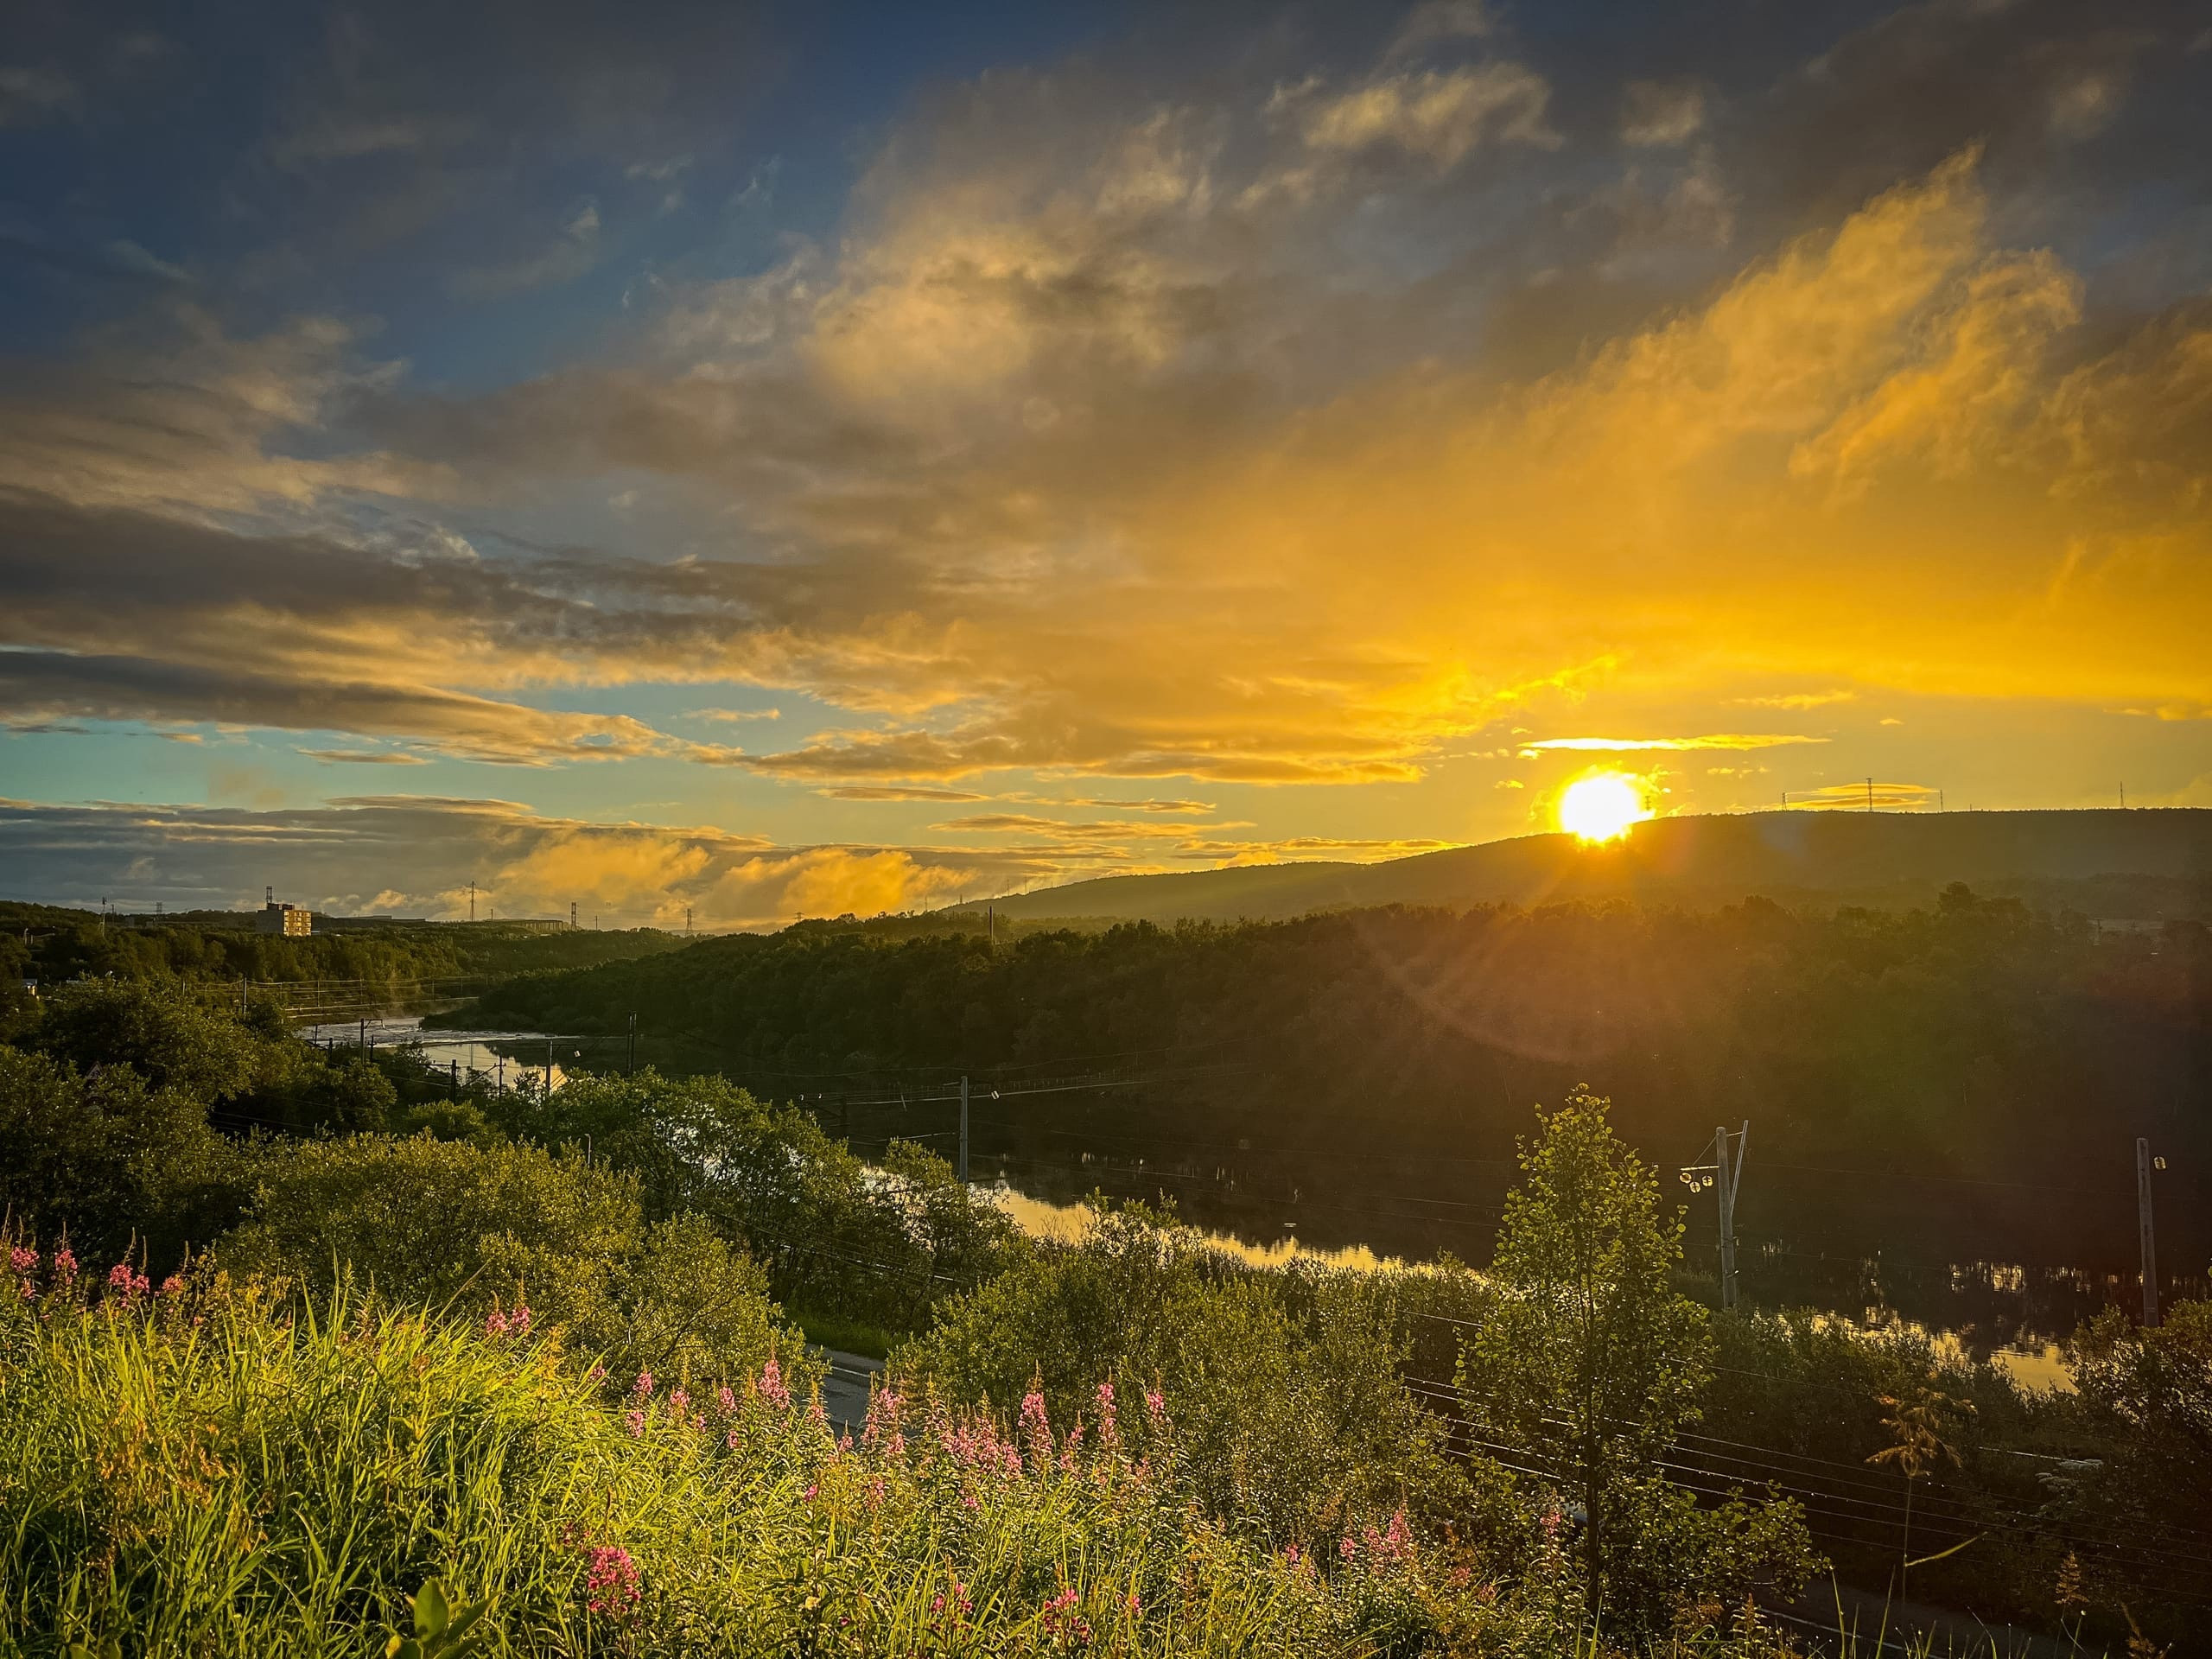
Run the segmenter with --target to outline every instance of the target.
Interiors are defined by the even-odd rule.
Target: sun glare
[[[1560,795],[1556,808],[1560,828],[1583,841],[1593,843],[1611,840],[1624,834],[1630,826],[1653,816],[1636,780],[1619,773],[1602,773],[1585,777],[1570,785]]]

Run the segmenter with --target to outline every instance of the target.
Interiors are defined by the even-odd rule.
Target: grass
[[[879,1397],[860,1443],[840,1440],[772,1367],[749,1379],[607,1377],[543,1331],[468,1331],[338,1295],[309,1309],[218,1277],[154,1290],[138,1278],[94,1297],[49,1269],[0,1284],[0,1656],[60,1656],[73,1643],[125,1653],[276,1656],[381,1651],[385,1631],[411,1628],[409,1598],[427,1583],[486,1611],[472,1635],[485,1653],[1001,1656],[1081,1652],[1140,1656],[1488,1655],[1502,1659],[1611,1658],[1618,1649],[1587,1634],[1563,1562],[1541,1563],[1514,1592],[1484,1580],[1473,1557],[1410,1537],[1401,1520],[1351,1526],[1325,1560],[1266,1549],[1203,1518],[1181,1478],[1175,1431],[1152,1402],[1090,1398],[1084,1437],[1056,1440],[1038,1401],[1016,1425]],[[1687,1659],[1750,1659],[1783,1651],[1771,1625],[1751,1631],[1720,1610],[1646,1651]]]
[[[835,1315],[787,1310],[787,1316],[799,1325],[809,1342],[817,1346],[883,1360],[900,1338],[880,1327],[861,1320]]]

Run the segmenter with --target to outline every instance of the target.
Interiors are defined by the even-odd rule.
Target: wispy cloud
[[[1716,750],[1749,750],[1830,742],[1827,737],[1792,734],[1726,733],[1683,737],[1625,738],[1586,736],[1548,738],[1522,743],[1521,752],[1563,751],[1615,752]]]

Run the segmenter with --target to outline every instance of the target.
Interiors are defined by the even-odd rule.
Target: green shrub
[[[202,1106],[174,1089],[153,1087],[129,1066],[99,1067],[88,1075],[47,1056],[0,1046],[0,1205],[16,1222],[53,1236],[67,1235],[86,1256],[112,1261],[137,1237],[166,1266],[186,1238],[204,1238],[236,1218],[235,1160],[226,1144],[209,1128]]]
[[[438,1141],[426,1135],[271,1145],[262,1149],[256,1166],[251,1218],[217,1247],[219,1263],[237,1274],[283,1277],[321,1297],[355,1281],[394,1306],[435,1309],[474,1323],[521,1306],[566,1331],[572,1345],[601,1354],[619,1374],[645,1370],[728,1376],[756,1368],[779,1345],[791,1363],[804,1352],[804,1338],[780,1324],[760,1270],[696,1216],[645,1224],[634,1178],[526,1146]]]

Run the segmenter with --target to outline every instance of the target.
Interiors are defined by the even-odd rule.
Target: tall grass
[[[0,1654],[48,1655],[115,1639],[124,1654],[272,1655],[378,1652],[425,1581],[486,1606],[482,1650],[502,1654],[1115,1655],[1588,1655],[1612,1650],[1582,1630],[1564,1560],[1552,1560],[1510,1594],[1484,1578],[1475,1558],[1413,1538],[1401,1516],[1349,1528],[1324,1560],[1262,1550],[1207,1522],[1183,1481],[1174,1431],[1156,1396],[1086,1398],[1080,1434],[1057,1433],[1040,1399],[1027,1398],[1014,1423],[879,1394],[861,1438],[840,1440],[772,1363],[751,1378],[606,1377],[519,1309],[470,1331],[337,1294],[308,1309],[217,1276],[155,1288],[124,1268],[91,1294],[72,1263],[26,1263],[19,1248],[14,1275],[0,1275]],[[1773,1654],[1780,1644],[1719,1611],[1665,1645],[1681,1654]]]

